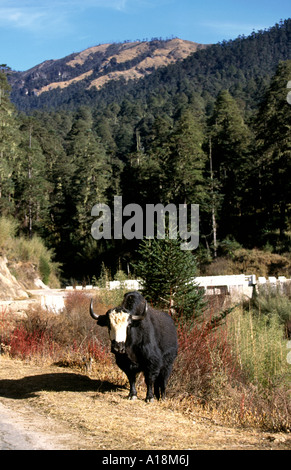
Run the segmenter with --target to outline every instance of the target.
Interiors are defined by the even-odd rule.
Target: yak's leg
[[[155,377],[151,374],[149,374],[145,373],[145,380],[147,388],[147,392],[145,401],[148,402],[152,402],[154,401],[153,390],[152,391],[155,381]]]
[[[161,381],[160,387],[161,393],[161,400],[165,400],[166,396],[166,389],[167,381],[164,377]]]
[[[162,369],[160,373],[155,382],[154,388],[154,392],[157,399],[165,400],[166,396],[166,388],[168,381],[170,375],[172,370],[172,365],[168,365]]]
[[[118,366],[126,375],[129,381],[130,386],[130,390],[129,394],[128,399],[133,400],[137,399],[137,393],[135,384],[136,378],[136,376],[138,372],[137,368],[133,366],[128,362],[128,358],[123,354],[116,354],[116,362]]]
[[[156,380],[154,386],[154,393],[158,401],[160,399],[164,400],[166,394],[165,394],[167,382],[167,378],[165,378],[161,373],[158,378]]]
[[[137,393],[135,384],[136,378],[136,373],[134,372],[127,372],[127,374],[126,374],[128,378],[130,386],[130,390],[128,398],[130,400],[136,400],[137,398]]]
[[[161,381],[161,376],[159,375],[156,380],[154,384],[154,394],[158,401],[160,399],[160,395]]]

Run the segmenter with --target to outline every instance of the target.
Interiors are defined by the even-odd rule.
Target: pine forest
[[[59,265],[62,280],[76,279],[81,282],[100,276],[103,264],[113,273],[121,269],[133,275],[140,240],[94,240],[91,235],[92,207],[98,203],[112,205],[114,196],[122,196],[124,205],[134,203],[143,207],[147,204],[200,204],[200,241],[198,249],[193,252],[201,275],[206,272],[223,258],[232,261],[240,255],[242,260],[253,250],[268,254],[280,255],[281,267],[291,270],[291,186],[291,103],[287,98],[291,77],[291,23],[289,19],[267,30],[209,46],[172,65],[160,68],[138,81],[111,81],[99,89],[87,89],[80,81],[63,90],[55,89],[38,97],[18,95],[13,87],[13,73],[6,64],[1,66],[0,83],[0,215],[16,220],[18,233],[29,238],[39,236],[54,254],[54,259]],[[243,272],[242,262],[239,269]]]

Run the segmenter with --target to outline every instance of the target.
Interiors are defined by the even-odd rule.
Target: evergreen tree
[[[108,157],[103,146],[93,130],[93,124],[91,112],[88,108],[80,108],[78,117],[73,126],[69,136],[68,154],[71,158],[74,171],[71,183],[71,197],[75,207],[76,229],[80,239],[86,238],[90,233],[91,209],[97,203],[107,202],[106,191],[110,183],[110,178],[111,174]]]
[[[49,198],[50,186],[46,176],[46,162],[39,142],[35,134],[35,130],[38,125],[37,121],[31,117],[22,117],[21,134],[22,141],[20,146],[21,150],[20,158],[19,171],[17,179],[17,213],[22,222],[23,227],[27,228],[30,238],[33,234],[33,228],[37,229],[47,222],[49,210]]]
[[[205,195],[204,173],[206,161],[206,156],[202,148],[204,138],[202,124],[195,116],[192,110],[188,109],[183,110],[178,120],[176,121],[173,133],[171,137],[170,155],[167,162],[167,174],[169,193],[168,202],[186,203],[193,203],[199,204],[203,202]]]
[[[143,290],[143,294],[149,301],[165,310],[190,320],[202,313],[203,301],[202,302],[203,293],[193,281],[197,271],[196,261],[191,251],[181,250],[180,244],[182,240],[176,239],[170,239],[167,237],[164,239],[150,239],[142,241],[138,252],[139,260],[136,266],[136,271],[142,282]]]
[[[222,202],[219,216],[220,220],[220,234],[224,237],[232,232],[238,239],[242,234],[242,217],[244,214],[244,207],[245,187],[248,174],[252,165],[250,152],[252,141],[252,134],[248,127],[245,123],[241,112],[236,102],[229,92],[225,90],[220,93],[217,98],[212,115],[209,121],[209,154],[211,158],[213,177],[217,179],[221,187],[221,193],[224,197]]]
[[[38,141],[45,159],[46,177],[50,189],[48,206],[49,214],[45,225],[43,224],[40,231],[40,235],[46,238],[46,242],[51,246],[58,251],[59,245],[64,239],[63,234],[66,230],[69,224],[70,214],[70,204],[67,196],[70,190],[73,174],[69,159],[65,151],[64,144],[64,138],[70,129],[72,124],[68,115],[64,116],[60,113],[46,114],[35,113],[35,117],[34,134]]]
[[[173,122],[169,116],[164,114],[157,116],[153,121],[148,131],[147,137],[143,135],[140,142],[136,139],[136,144],[137,148],[136,152],[130,155],[130,166],[135,170],[132,174],[132,181],[137,182],[138,186],[135,190],[141,197],[142,203],[166,203],[169,196],[169,185],[168,176],[166,173],[166,168],[170,153],[170,138],[172,131]]]
[[[78,112],[67,138],[66,147],[66,159],[61,163],[67,167],[68,172],[63,183],[62,198],[60,208],[65,218],[64,224],[60,232],[61,237],[59,250],[63,250],[61,256],[66,270],[71,272],[73,276],[79,275],[81,271],[85,272],[87,263],[97,256],[97,242],[92,239],[91,232],[92,219],[91,210],[96,203],[107,203],[107,191],[111,183],[111,169],[108,156],[100,140],[93,130],[93,122],[91,110],[83,106]]]
[[[7,73],[9,72],[9,68],[2,64],[0,67],[0,210],[2,214],[13,214],[14,198],[14,191],[15,189],[13,177],[13,173],[19,152],[18,148],[19,142],[19,125],[16,116],[16,112],[14,107],[10,101],[10,87],[7,81]]]
[[[258,156],[256,169],[258,182],[258,197],[259,205],[258,209],[261,228],[269,231],[279,229],[280,233],[280,238],[284,239],[285,232],[290,225],[291,193],[290,179],[291,171],[291,107],[287,100],[287,84],[291,78],[291,60],[279,63],[276,74],[273,78],[258,112],[255,124],[257,149]]]

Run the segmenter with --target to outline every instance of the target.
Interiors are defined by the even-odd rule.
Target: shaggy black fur
[[[135,384],[136,376],[139,372],[143,372],[145,377],[147,388],[146,401],[153,401],[153,389],[157,399],[164,399],[165,395],[166,387],[178,349],[176,328],[172,319],[167,313],[154,309],[147,305],[146,301],[140,293],[135,291],[125,294],[122,304],[116,308],[129,313],[129,321],[125,345],[119,353],[119,349],[113,346],[112,351],[115,355],[117,365],[124,371],[128,378],[130,385],[129,399],[136,399],[137,393]],[[96,322],[101,326],[106,326],[110,327],[108,319],[109,310],[105,315],[101,315]],[[141,317],[133,320],[132,315]]]

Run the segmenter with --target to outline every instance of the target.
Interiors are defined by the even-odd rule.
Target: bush
[[[178,394],[194,395],[197,400],[203,403],[221,401],[225,395],[225,388],[227,383],[229,383],[240,375],[235,358],[232,356],[230,343],[228,342],[226,332],[224,328],[216,329],[211,325],[211,321],[204,321],[195,324],[191,329],[186,324],[177,326],[178,334],[179,350],[177,359],[174,368],[174,377],[172,380],[172,386]]]
[[[41,278],[44,283],[44,284],[48,284],[51,272],[51,265],[48,259],[47,260],[44,256],[40,256],[39,261],[39,269],[41,276]]]
[[[290,389],[291,373],[290,366],[287,362],[286,340],[283,340],[283,330],[278,317],[274,316],[270,319],[266,316],[257,316],[254,312],[245,311],[241,308],[236,308],[227,318],[227,322],[216,329],[210,319],[197,323],[191,328],[185,324],[178,326],[179,349],[168,389],[188,412],[202,403],[210,414],[228,423],[259,427],[267,430],[287,432],[291,430],[291,410]]]
[[[45,310],[38,308],[31,308],[26,312],[27,318],[10,329],[10,334],[4,333],[6,329],[0,330],[0,341],[4,346],[9,348],[11,357],[19,357],[22,359],[39,359],[61,363],[68,365],[73,365],[77,362],[82,363],[83,357],[91,357],[97,362],[110,363],[107,336],[104,331],[96,326],[96,322],[93,321],[89,315],[89,300],[85,293],[75,291],[68,295],[66,301],[66,307],[63,312],[58,315],[50,314]],[[98,311],[104,313],[105,306],[98,303]]]
[[[281,324],[286,324],[291,318],[291,300],[290,296],[286,293],[280,292],[279,288],[266,286],[259,286],[259,291],[257,296],[253,299],[252,304],[253,310],[258,315],[264,315],[268,317],[268,318],[275,317],[278,319]]]
[[[42,240],[38,236],[34,236],[32,239],[28,239],[21,237],[15,240],[15,252],[17,255],[17,259],[25,262],[29,261],[39,266],[39,261],[41,257],[48,259],[51,259],[52,254],[45,246]]]
[[[258,315],[256,311],[238,308],[228,317],[228,340],[232,346],[232,353],[236,358],[245,380],[239,384],[237,395],[232,395],[232,399],[229,403],[233,410],[237,409],[237,419],[243,424],[257,424],[266,429],[290,431],[291,427],[291,405],[290,394],[291,372],[290,366],[287,361],[287,342],[284,338],[284,329],[278,315]]]
[[[100,288],[106,288],[110,280],[110,273],[109,269],[107,269],[104,263],[105,262],[102,262],[101,267],[101,271],[97,284]]]
[[[265,277],[272,276],[286,275],[288,277],[291,273],[291,262],[290,255],[281,255],[273,253],[266,251],[254,249],[252,250],[240,249],[235,251],[233,260],[236,265],[240,264],[244,270],[244,272],[248,272],[256,275]]]
[[[269,252],[271,251],[254,249],[250,250],[242,248],[227,252],[227,256],[224,251],[224,253],[210,264],[208,263],[201,266],[201,272],[205,275],[227,275],[244,273],[245,274],[253,274],[266,277],[284,275],[287,277],[291,277],[291,261],[290,252],[283,255]]]

